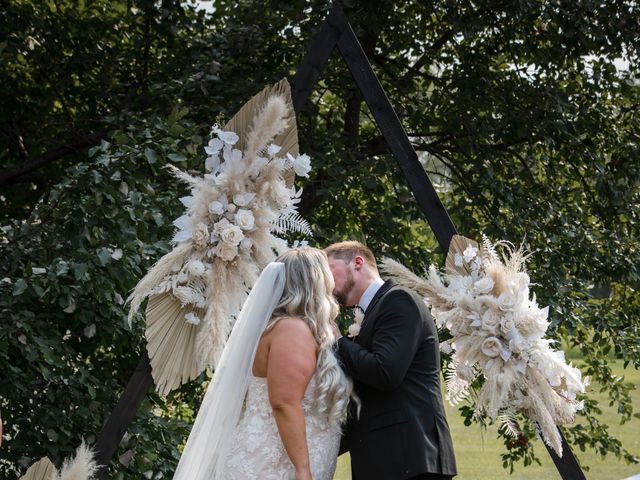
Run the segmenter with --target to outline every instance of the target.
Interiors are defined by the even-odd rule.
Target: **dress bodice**
[[[295,470],[283,446],[268,398],[268,387],[266,378],[251,376],[249,382],[242,415],[232,441],[231,448],[226,460],[225,479],[268,480],[295,479]],[[313,480],[332,480],[335,469],[341,434],[339,426],[331,426],[325,413],[319,413],[315,407],[316,383],[314,374],[307,388],[302,402],[305,418],[306,434]]]

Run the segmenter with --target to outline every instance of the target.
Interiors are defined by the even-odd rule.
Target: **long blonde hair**
[[[341,369],[333,352],[334,336],[330,324],[338,315],[339,307],[333,296],[334,282],[329,266],[326,254],[321,250],[310,247],[301,247],[287,251],[276,260],[285,264],[285,282],[284,291],[279,303],[266,327],[265,332],[269,331],[281,318],[294,316],[302,318],[309,327],[318,345],[318,352],[316,366],[316,385],[315,406],[319,411],[327,414],[331,423],[335,425],[340,423],[343,419],[352,389],[352,383]]]

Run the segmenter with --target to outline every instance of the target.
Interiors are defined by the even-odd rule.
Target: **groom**
[[[423,301],[412,291],[380,278],[374,254],[360,242],[348,241],[330,245],[325,249],[335,281],[334,295],[342,306],[360,308],[365,312],[360,331],[355,339],[340,337],[337,342],[339,355],[345,370],[353,378],[355,391],[361,402],[359,418],[353,401],[340,450],[350,450],[353,480],[450,479],[457,473],[454,453],[441,395],[439,375],[440,371],[439,344],[434,323]]]

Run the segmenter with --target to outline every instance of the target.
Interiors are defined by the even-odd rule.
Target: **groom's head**
[[[325,248],[329,263],[335,282],[334,295],[341,306],[352,306],[356,304],[372,281],[379,277],[375,257],[369,248],[357,241],[346,241],[333,244]]]

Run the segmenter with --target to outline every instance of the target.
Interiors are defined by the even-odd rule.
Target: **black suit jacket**
[[[354,401],[350,405],[349,416],[344,432],[342,448],[350,450],[353,480],[396,480],[409,478],[425,473],[438,473],[454,476],[457,472],[452,443],[444,409],[440,386],[440,368],[439,343],[434,323],[422,299],[414,292],[387,281],[379,290],[367,308],[360,332],[355,341],[343,337],[338,340],[338,353],[345,371],[353,378],[355,391],[362,403],[359,418],[356,418]]]

